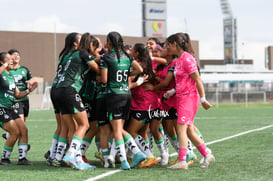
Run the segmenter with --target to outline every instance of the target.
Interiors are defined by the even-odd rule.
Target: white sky
[[[0,30],[30,31],[53,32],[55,23],[57,32],[69,32],[73,31],[84,32],[89,32],[92,34],[106,34],[110,31],[119,31],[122,35],[135,36],[142,36],[141,9],[141,0],[46,0],[42,1],[38,0],[0,0],[1,7],[0,24]],[[176,32],[187,31],[193,40],[199,40],[200,46],[200,59],[223,59],[223,29],[222,21],[223,17],[220,5],[220,0],[167,0],[167,11],[168,35]],[[233,14],[237,18],[238,34],[238,58],[245,58],[254,59],[254,63],[257,68],[264,68],[264,50],[266,46],[273,45],[273,0],[229,0]]]

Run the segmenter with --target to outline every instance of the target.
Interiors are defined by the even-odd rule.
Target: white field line
[[[205,143],[207,144],[205,145],[210,145],[216,143],[221,142],[237,137],[241,136],[254,132],[262,131],[263,130],[273,127],[273,123],[272,125],[270,125],[263,127],[255,129],[250,130],[243,132],[230,136],[220,139]],[[118,169],[120,170],[117,170],[109,171],[100,175],[93,177],[90,178],[84,181],[95,181],[114,174],[125,170],[123,170]],[[177,154],[178,153],[174,153],[170,154],[170,157],[176,156]],[[158,158],[159,160],[161,159],[159,158]]]

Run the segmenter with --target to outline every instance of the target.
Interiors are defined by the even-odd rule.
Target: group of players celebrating
[[[160,43],[156,38],[150,38],[146,44],[136,43],[132,47],[128,45],[124,46],[123,37],[117,32],[110,32],[107,36],[103,49],[100,39],[87,33],[83,34],[75,33],[68,34],[65,40],[65,46],[59,56],[59,62],[51,91],[51,99],[54,107],[57,124],[57,128],[54,133],[51,146],[46,156],[47,164],[58,167],[67,165],[78,170],[85,170],[97,168],[89,162],[85,156],[86,151],[94,138],[98,151],[97,157],[100,157],[105,168],[114,168],[118,159],[123,170],[138,167],[149,167],[159,162],[153,151],[153,140],[158,147],[160,154],[160,166],[171,164],[168,169],[188,169],[188,165],[192,164],[196,157],[192,148],[192,142],[203,157],[199,163],[202,168],[208,167],[215,159],[211,151],[205,145],[200,132],[194,125],[194,118],[200,103],[204,109],[209,109],[211,106],[205,98],[205,93],[197,64],[194,58],[194,53],[189,35],[185,33],[177,33],[168,37],[164,43]],[[178,154],[178,159],[170,164],[168,146],[169,140]]]
[[[137,167],[145,168],[159,163],[162,166],[170,164],[167,169],[185,169],[197,159],[193,151],[192,144],[194,144],[203,157],[200,161],[200,167],[205,168],[215,160],[210,149],[206,147],[200,131],[194,124],[194,118],[200,103],[204,109],[209,109],[211,106],[205,98],[205,93],[197,64],[194,58],[194,53],[189,35],[185,33],[177,33],[168,37],[164,43],[160,43],[157,38],[150,38],[146,44],[138,43],[132,46],[124,45],[122,36],[117,32],[109,32],[103,47],[99,38],[86,33],[82,34],[76,33],[71,33],[66,36],[65,45],[59,56],[59,63],[50,93],[55,113],[57,124],[49,150],[45,155],[47,164],[58,167],[67,166],[80,170],[88,170],[97,168],[85,158],[85,153],[94,138],[98,151],[96,155],[101,159],[104,168],[112,168],[116,166],[117,161],[121,163],[120,169],[127,170]],[[22,162],[31,164],[26,158],[28,146],[27,141],[27,130],[24,123],[24,119],[20,118],[14,102],[16,98],[22,98],[37,87],[37,83],[30,80],[31,76],[24,80],[26,86],[22,90],[17,88],[16,79],[13,74],[15,61],[9,54],[4,52],[1,56],[0,79],[1,88],[0,93],[0,123],[2,128],[10,134],[5,144],[1,163],[10,163],[9,158],[14,144],[19,138],[19,160],[18,164]],[[169,159],[169,141],[178,154],[178,159],[171,163]],[[160,163],[153,151],[155,143],[160,153]]]

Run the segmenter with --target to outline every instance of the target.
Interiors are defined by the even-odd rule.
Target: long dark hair
[[[9,52],[1,52],[0,55],[0,62],[3,63],[4,63],[5,57],[8,53]]]
[[[168,37],[166,41],[170,43],[172,43],[176,42],[178,46],[182,48],[185,51],[189,53],[194,57],[195,57],[195,53],[192,46],[190,36],[186,33],[177,33],[175,34],[174,34]],[[201,74],[200,69],[200,68],[197,61],[196,62],[199,74]]]
[[[79,50],[87,50],[89,54],[90,52],[91,54],[91,48],[90,44],[92,43],[94,47],[98,48],[99,46],[99,42],[95,36],[93,36],[89,33],[84,33],[81,38],[79,45]]]
[[[168,37],[166,41],[170,43],[172,43],[176,42],[178,46],[184,50],[185,51],[193,55],[193,57],[195,53],[192,47],[191,40],[188,34],[186,33],[177,33],[175,34],[174,34]]]
[[[158,38],[152,37],[148,39],[148,41],[151,40],[153,40],[156,44],[160,44],[160,42]]]
[[[148,80],[150,83],[154,83],[155,81],[155,75],[152,68],[152,62],[149,54],[149,50],[146,48],[144,44],[140,43],[136,43],[133,48],[136,53],[138,53],[138,58],[143,69],[143,73],[141,74],[147,74],[149,76]]]
[[[117,55],[118,60],[120,63],[120,51],[123,51],[126,56],[131,59],[131,58],[126,52],[124,46],[124,44],[122,36],[117,32],[110,32],[107,36],[107,41],[110,42],[111,45],[115,51]]]
[[[65,45],[61,52],[60,51],[59,58],[63,57],[62,58],[60,61],[61,63],[62,61],[67,54],[72,50],[74,46],[74,42],[77,42],[78,38],[77,40],[78,35],[80,35],[79,33],[73,32],[74,33],[70,33],[66,36],[65,41]]]

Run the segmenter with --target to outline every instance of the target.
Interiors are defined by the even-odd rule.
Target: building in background
[[[64,46],[65,38],[67,33],[49,33],[27,32],[5,31],[0,31],[0,51],[7,51],[10,49],[15,48],[19,50],[21,54],[21,64],[27,66],[32,72],[33,76],[44,78],[44,82],[48,82],[49,85],[53,80],[57,68],[58,60],[58,56],[61,50]],[[144,43],[145,45],[148,38],[146,37],[134,37],[124,36],[124,43],[127,44],[133,45],[136,43]],[[192,42],[196,55],[197,60],[199,60],[199,42],[194,40]],[[101,39],[102,43],[106,40],[106,35],[94,35]],[[160,40],[164,40],[163,38]]]

